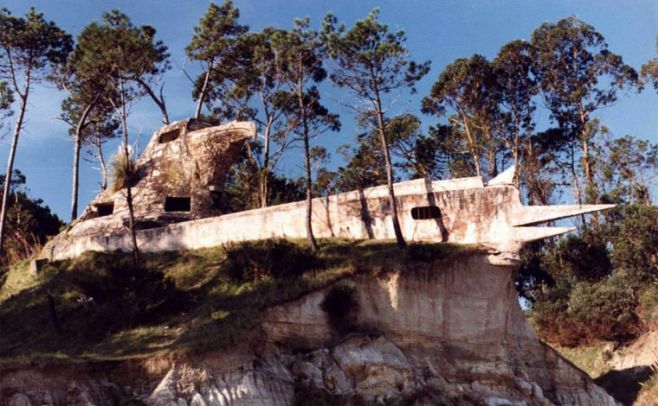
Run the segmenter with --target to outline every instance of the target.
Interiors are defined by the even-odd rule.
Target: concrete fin
[[[512,239],[520,243],[522,243],[539,240],[556,236],[577,230],[575,227],[514,227],[513,229]]]
[[[544,206],[520,206],[511,213],[511,222],[513,226],[523,226],[540,224],[550,221],[574,216],[589,213],[605,210],[615,207],[613,204],[600,204],[598,205],[566,205]]]
[[[512,185],[514,180],[515,170],[515,165],[513,165],[507,169],[499,174],[488,182],[487,181],[487,186]]]

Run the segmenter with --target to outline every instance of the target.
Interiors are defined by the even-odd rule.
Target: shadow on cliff
[[[33,287],[9,295],[0,305],[0,356],[25,358],[29,359],[52,356],[58,358],[94,356],[102,343],[102,355],[119,356],[135,350],[136,346],[144,349],[156,347],[167,342],[168,332],[159,327],[182,310],[190,307],[189,298],[160,272],[130,267],[128,256],[109,255],[87,255],[85,260],[67,261],[54,265],[48,264],[38,277],[39,283]]]
[[[618,401],[625,405],[632,405],[637,398],[642,388],[642,384],[651,378],[654,372],[649,366],[638,366],[621,370],[613,370],[606,373],[595,379],[594,382],[605,390]]]

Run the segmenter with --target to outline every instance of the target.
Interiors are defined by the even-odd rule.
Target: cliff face
[[[383,403],[521,405],[525,404],[614,405],[614,401],[584,373],[566,361],[553,350],[540,342],[526,321],[518,304],[513,284],[514,263],[491,254],[463,254],[451,259],[405,269],[365,272],[336,284],[352,287],[359,309],[350,314],[351,331],[338,334],[328,322],[322,304],[332,287],[312,292],[294,301],[270,309],[263,315],[261,325],[240,342],[219,352],[206,352],[161,362],[158,368],[142,368],[138,378],[127,383],[126,366],[98,370],[85,376],[66,372],[67,368],[28,371],[17,369],[3,373],[0,391],[5,402],[18,404],[111,404],[119,399],[138,398],[150,405],[305,404],[358,404]]]

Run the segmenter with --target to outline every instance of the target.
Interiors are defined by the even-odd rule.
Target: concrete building
[[[209,247],[228,242],[263,239],[276,237],[305,238],[305,201],[222,215],[216,204],[227,171],[237,158],[245,141],[256,134],[253,123],[235,122],[221,126],[207,127],[195,120],[184,120],[164,127],[154,134],[144,153],[137,162],[138,179],[133,189],[138,244],[141,251],[150,252]],[[404,237],[408,241],[444,242],[488,245],[503,251],[516,252],[523,243],[558,235],[573,230],[569,227],[542,227],[538,224],[576,215],[607,209],[614,205],[584,205],[522,206],[518,189],[512,184],[514,169],[510,168],[487,183],[480,177],[473,177],[435,181],[420,179],[396,183],[394,187],[398,205],[398,215]],[[317,198],[313,201],[313,230],[317,238],[339,237],[353,239],[393,239],[392,214],[385,185],[366,189]],[[79,220],[45,246],[42,257],[54,260],[74,257],[86,251],[131,250],[124,189],[104,191],[89,205]]]

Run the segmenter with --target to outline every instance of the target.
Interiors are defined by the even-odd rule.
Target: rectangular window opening
[[[97,218],[98,217],[108,216],[113,214],[114,207],[114,203],[112,202],[108,202],[106,203],[99,203],[95,205],[97,214]]]
[[[174,129],[161,134],[159,138],[159,143],[166,143],[177,139],[180,135],[180,129]]]
[[[423,220],[440,218],[441,214],[440,209],[436,206],[424,206],[420,207],[415,207],[411,209],[411,215],[414,220]]]
[[[191,211],[191,197],[166,197],[165,204],[164,208],[166,212],[179,211]]]

